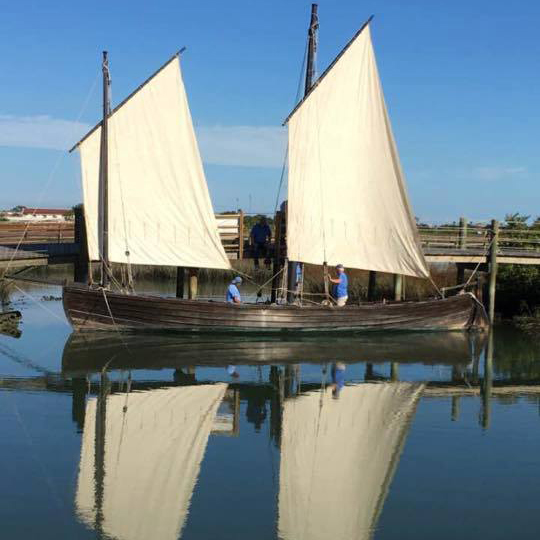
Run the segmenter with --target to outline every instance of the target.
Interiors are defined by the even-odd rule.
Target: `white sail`
[[[332,265],[341,263],[349,267],[422,277],[428,276],[428,270],[419,242],[415,223],[409,204],[405,182],[389,119],[379,78],[368,25],[355,38],[288,120],[289,156],[287,247],[289,260],[317,264],[328,263]]]
[[[333,540],[367,539],[371,537],[399,456],[406,433],[423,385],[404,383],[374,383],[346,386],[341,390],[339,399],[334,399],[330,390],[312,392],[286,401],[284,407],[281,452],[278,529],[281,540]]]
[[[108,396],[106,402],[104,443],[99,451],[99,437],[96,438],[97,399],[90,399],[87,404],[76,498],[76,508],[79,518],[91,528],[97,528],[109,537],[118,540],[146,540],[150,538],[177,540],[187,517],[190,502],[216,412],[227,388],[227,384],[216,384],[159,389],[148,392],[133,392],[128,395],[118,394]]]
[[[108,123],[109,153],[108,181],[109,241],[109,258],[112,262],[140,264],[216,268],[228,269],[230,265],[221,243],[201,161],[180,69],[179,59],[174,58],[111,115]],[[98,210],[100,148],[101,129],[98,127],[79,143],[89,254],[91,260],[99,260]]]

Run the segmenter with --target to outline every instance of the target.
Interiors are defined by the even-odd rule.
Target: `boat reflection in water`
[[[470,363],[472,357],[478,357],[485,345],[486,333],[377,333],[346,337],[262,338],[219,338],[181,337],[170,334],[123,334],[97,332],[93,333],[72,333],[63,349],[62,370],[64,374],[100,372],[105,365],[110,369],[149,369],[180,368],[184,366],[216,366],[262,364],[326,363],[330,360],[347,363],[364,362],[374,363],[389,362],[457,365]]]
[[[217,411],[226,391],[227,384],[216,384],[155,389],[151,391],[122,393],[107,395],[107,382],[102,380],[99,397],[88,399],[86,411],[76,498],[76,507],[79,518],[103,537],[129,540],[154,538],[174,540],[178,538],[186,520],[190,501]]]
[[[338,400],[331,387],[286,400],[284,404],[281,449],[279,504],[279,536],[284,540],[296,540],[302,538],[313,540],[333,538],[337,540],[370,538],[381,510],[401,452],[411,419],[422,391],[423,384],[397,382],[393,383],[368,383],[346,386],[340,391]]]
[[[458,333],[441,337],[435,334],[379,335],[322,341],[315,339],[290,340],[206,341],[169,336],[135,335],[74,334],[67,341],[63,356],[63,374],[72,378],[72,387],[82,386],[81,401],[84,405],[90,373],[101,373],[99,386],[90,385],[98,396],[88,398],[80,423],[83,433],[76,501],[78,518],[101,537],[126,540],[150,538],[177,539],[182,534],[210,434],[237,434],[240,402],[246,407],[246,419],[256,427],[266,419],[266,403],[270,401],[269,435],[281,453],[276,533],[282,540],[369,538],[374,530],[396,468],[424,384],[404,382],[380,382],[346,383],[349,362],[409,362],[467,364],[471,359],[471,348],[479,352],[483,346],[481,338]],[[112,382],[107,370],[161,369],[175,368],[174,382],[143,381],[131,376],[124,382]],[[235,365],[270,363],[269,381],[256,384],[242,382]],[[321,362],[321,382],[292,384],[299,362]],[[197,380],[193,366],[222,366],[229,383]],[[226,405],[233,414],[223,414]]]

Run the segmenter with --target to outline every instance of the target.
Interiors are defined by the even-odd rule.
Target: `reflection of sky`
[[[36,299],[36,302],[19,292],[15,292],[12,296],[12,302],[7,309],[15,309],[22,312],[22,320],[19,327],[22,331],[21,337],[16,339],[0,334],[0,376],[22,376],[37,375],[36,371],[7,358],[1,351],[7,352],[11,355],[19,357],[21,361],[30,360],[33,364],[37,364],[45,370],[53,372],[60,372],[62,353],[66,339],[71,334],[71,329],[65,317],[61,301],[57,300],[48,301],[41,299],[45,296],[61,297],[61,291],[59,287],[33,287],[25,293]]]
[[[539,459],[538,397],[497,396],[492,399],[489,430],[478,425],[482,409],[480,397],[461,397],[457,404],[449,397],[424,397],[420,401],[383,506],[374,540],[396,539],[396,531],[410,531],[415,538],[506,538],[510,537],[537,538],[540,463]],[[9,505],[0,505],[2,535],[8,538],[96,538],[96,533],[78,522],[73,509],[82,439],[72,418],[72,394],[47,391],[0,391],[0,472],[4,486],[9,486],[7,498]],[[268,399],[263,403],[259,414],[248,414],[247,399],[242,400],[238,417],[239,432],[237,437],[210,436],[190,506],[190,511],[182,537],[196,540],[210,538],[275,538],[280,464],[279,449],[270,437],[272,412]],[[18,339],[0,335],[0,377],[22,377],[40,375],[39,371],[24,364],[27,360],[51,372],[60,372],[63,348],[72,330],[66,325],[61,302],[39,300],[38,304],[15,294],[12,308],[23,311],[22,336]],[[239,378],[231,377],[226,365],[219,367],[196,367],[196,380],[269,384],[271,366],[236,366]],[[452,366],[412,364],[399,364],[399,380],[450,380]],[[325,382],[330,384],[332,358],[325,364],[300,363],[297,385]],[[132,371],[134,380],[174,381],[174,369]],[[345,375],[346,384],[365,380],[366,363],[347,364]],[[373,366],[374,375],[390,377],[390,360]],[[44,295],[61,296],[58,288],[33,289],[30,294],[39,299]],[[511,355],[513,340],[520,336],[496,334],[504,338]],[[127,372],[111,372],[111,379],[126,379]],[[253,417],[260,420],[260,432],[256,431]],[[256,395],[250,407],[261,405]]]

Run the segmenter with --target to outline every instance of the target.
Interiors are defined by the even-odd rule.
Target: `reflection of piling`
[[[276,366],[270,366],[270,382],[272,386],[272,392],[270,400],[270,436],[277,448],[280,448],[281,442],[283,403],[284,396],[283,385],[283,376],[280,368]]]
[[[491,400],[493,380],[493,350],[494,346],[493,341],[493,331],[490,329],[488,339],[487,348],[485,356],[484,372],[484,376],[481,388],[482,405],[482,409],[480,421],[482,427],[485,429],[489,428],[491,412]]]
[[[365,373],[364,378],[366,381],[371,380],[373,380],[374,376],[373,364],[371,363],[366,363],[365,369]]]
[[[459,417],[460,407],[460,400],[459,396],[452,396],[451,401],[452,401],[451,410],[451,420],[453,421],[457,421]]]
[[[103,513],[105,474],[105,452],[106,430],[106,410],[107,398],[110,388],[110,382],[106,373],[102,371],[101,376],[99,392],[97,398],[95,424],[94,459],[94,477],[95,493],[94,491],[96,515],[95,516],[95,530],[101,535],[103,531],[103,524],[104,518]]]
[[[71,380],[72,390],[72,419],[76,424],[78,433],[82,433],[84,428],[86,404],[87,382],[85,378],[75,378]]]
[[[295,381],[297,372],[297,366],[293,365],[285,365],[284,389],[284,397],[287,398],[294,396]]]

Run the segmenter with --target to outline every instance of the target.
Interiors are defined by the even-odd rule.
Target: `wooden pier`
[[[497,267],[504,264],[540,265],[540,230],[507,226],[501,227],[497,220],[484,224],[471,224],[463,217],[454,224],[439,226],[418,225],[418,232],[428,263],[456,264],[457,268],[458,282],[463,285],[466,269],[480,273],[481,280],[487,273],[489,286],[488,306],[494,306]],[[84,222],[81,211],[77,209],[74,220],[61,222],[41,223],[22,223],[0,222],[0,269],[72,263],[75,269],[74,274],[75,281],[86,281],[88,274],[86,256]],[[253,250],[250,244],[250,231],[244,226],[245,216],[242,210],[234,213],[216,214],[220,237],[229,259],[238,260],[253,258]],[[274,260],[274,267],[282,259],[286,242],[285,213],[280,211],[275,216],[275,236],[268,247],[268,258]],[[395,300],[402,300],[405,288],[403,276],[395,276],[394,283]],[[196,271],[191,269],[188,279],[190,296],[196,297]],[[370,272],[368,297],[372,296],[376,281],[376,272]],[[178,271],[178,295],[183,295],[184,272]],[[494,317],[493,307],[490,307],[490,319]]]

